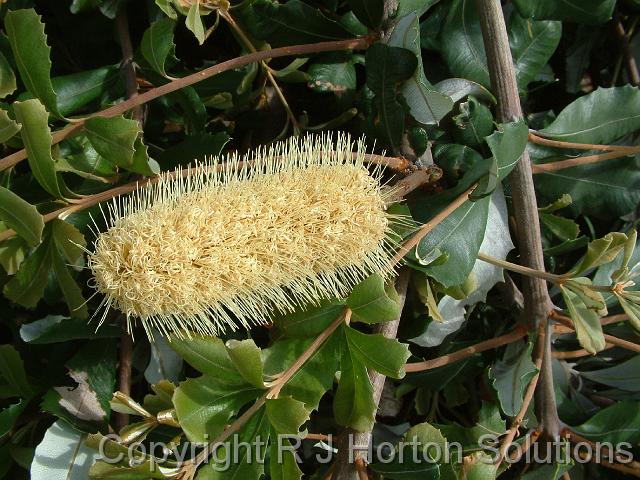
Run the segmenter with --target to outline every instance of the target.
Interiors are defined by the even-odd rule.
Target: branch
[[[52,146],[68,137],[78,133],[82,128],[87,118],[99,116],[104,117],[113,117],[124,113],[131,109],[167,94],[181,89],[226,71],[235,69],[251,63],[258,62],[271,58],[301,55],[324,52],[344,50],[357,50],[366,49],[374,40],[374,36],[365,36],[360,38],[281,47],[248,54],[243,56],[228,60],[182,78],[176,79],[166,84],[147,91],[135,97],[115,105],[84,119],[80,119],[58,131],[54,132],[52,138]],[[0,171],[8,169],[28,157],[24,149],[0,159]]]
[[[614,336],[609,334],[604,333],[603,335],[606,342],[608,344],[619,347],[638,353],[640,353],[640,345]],[[572,319],[553,310],[550,316],[554,319],[558,321],[564,326],[569,329],[573,331],[575,330]]]
[[[545,146],[564,149],[587,150],[598,150],[616,152],[625,152],[630,154],[634,154],[638,152],[639,146],[610,145],[602,144],[590,144],[561,141],[544,138],[541,132],[530,130],[528,138],[529,142]]]
[[[352,428],[346,428],[341,436],[341,446],[338,450],[338,454],[333,466],[333,479],[337,480],[342,479],[352,478],[356,471],[360,474],[363,470],[357,470],[357,462],[361,462],[362,467],[366,473],[366,450],[357,450],[354,455],[347,445],[367,447],[371,441],[371,431],[360,432]],[[368,376],[373,388],[373,400],[377,410],[386,379],[384,375],[372,369],[368,369]],[[396,281],[396,288],[399,298],[400,312],[404,308],[411,269],[404,267],[400,272]],[[401,313],[396,320],[376,324],[372,332],[381,334],[386,338],[396,338]],[[355,465],[350,460],[355,460]]]
[[[640,85],[640,76],[634,55],[630,48],[629,39],[622,23],[618,18],[614,22],[614,29],[618,39],[622,47],[623,55],[626,62],[626,69],[632,84],[632,85],[636,86]]]
[[[573,158],[565,160],[540,164],[532,164],[531,168],[534,174],[538,174],[570,168],[578,166],[593,164],[612,159],[620,158],[635,154],[640,153],[640,147],[636,147],[634,152],[629,153],[620,151],[616,151]]]
[[[525,325],[519,325],[516,329],[509,333],[498,337],[492,338],[449,354],[429,360],[421,362],[409,363],[404,366],[407,373],[424,371],[436,368],[465,359],[475,354],[506,345],[517,341],[526,336],[528,329]]]
[[[498,122],[508,122],[523,118],[518,89],[503,13],[500,0],[476,0],[487,58],[492,89],[498,100],[497,112]],[[518,227],[517,231],[518,247],[524,265],[535,270],[544,271],[544,263],[536,198],[529,155],[525,152],[509,176],[512,194],[515,218]],[[558,439],[560,422],[557,413],[551,366],[551,347],[549,330],[545,334],[545,351],[541,368],[539,397],[536,403],[539,408],[538,416],[541,422],[543,432],[553,439]],[[546,322],[547,315],[552,305],[545,280],[536,278],[523,277],[524,306],[526,323],[536,325]]]

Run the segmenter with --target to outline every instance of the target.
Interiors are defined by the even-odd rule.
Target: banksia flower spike
[[[355,147],[348,137],[340,136],[335,143],[328,137],[309,137],[282,142],[244,157],[217,158],[186,171],[162,175],[157,182],[140,188],[129,198],[113,200],[106,215],[108,229],[98,235],[88,263],[95,279],[95,288],[104,295],[102,322],[111,307],[126,313],[129,330],[132,320],[139,319],[150,337],[154,329],[165,335],[215,335],[225,329],[267,322],[272,311],[290,312],[300,305],[315,303],[324,298],[346,296],[353,286],[375,271],[387,276],[389,263],[399,240],[391,230],[394,219],[386,210],[394,192],[381,183],[382,170],[378,165],[370,173],[364,166],[365,147],[361,140]]]

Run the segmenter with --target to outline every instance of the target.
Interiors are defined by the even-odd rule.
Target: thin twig
[[[79,132],[87,119],[98,116],[105,117],[113,117],[124,113],[133,108],[170,93],[194,84],[223,72],[235,69],[251,63],[258,62],[271,58],[344,50],[357,50],[366,49],[374,41],[375,37],[371,36],[360,37],[360,38],[281,47],[252,53],[219,63],[203,70],[181,78],[176,79],[168,83],[149,90],[135,97],[115,105],[84,119],[79,120],[53,133],[52,144],[56,144],[68,137]],[[26,150],[23,149],[0,159],[0,171],[7,169],[27,158]]]
[[[519,461],[519,460],[531,447],[538,439],[541,433],[539,430],[533,430],[527,434],[520,448],[512,452],[509,456],[509,464],[513,464]]]
[[[573,158],[561,161],[539,164],[532,164],[532,169],[534,174],[539,174],[548,172],[561,170],[574,167],[598,163],[604,161],[628,156],[634,154],[640,153],[640,147],[637,147],[634,152],[626,152],[616,151],[599,154],[585,156]]]
[[[539,278],[554,283],[559,283],[562,279],[560,276],[546,272],[541,270],[537,270],[500,259],[480,252],[477,257],[480,260],[500,267],[507,270],[522,274],[529,277]]]
[[[593,356],[592,353],[584,349],[578,349],[580,350],[566,351],[553,351],[553,357],[559,360],[573,359],[588,356]],[[615,345],[607,343],[602,351],[607,350],[614,347]]]
[[[563,428],[561,435],[573,443],[585,443],[591,447],[588,457],[586,453],[578,451],[578,455],[583,459],[587,458],[591,461],[604,467],[627,474],[631,475],[635,477],[640,477],[640,462],[634,461],[626,461],[626,459],[621,459],[613,452],[617,461],[624,461],[624,464],[620,463],[614,463],[602,458],[602,455],[594,455],[593,452],[600,452],[604,447],[611,457],[610,449],[604,445],[598,445],[583,437],[567,428]]]
[[[607,344],[609,344],[629,350],[640,354],[640,345],[630,341],[619,338],[609,334],[603,333],[603,336]],[[561,323],[568,329],[575,330],[572,319],[565,315],[561,314],[554,310],[550,313],[550,316]]]
[[[543,361],[543,357],[545,353],[546,335],[546,321],[540,324],[537,331],[536,344],[536,350],[534,354],[534,362],[535,366],[538,371],[531,380],[523,397],[523,402],[521,407],[505,436],[502,441],[499,451],[499,456],[495,463],[499,467],[507,452],[509,447],[517,434],[531,402],[533,399],[540,375],[539,373]]]
[[[542,133],[535,131],[530,131],[528,138],[529,142],[545,146],[564,149],[587,150],[598,150],[616,152],[625,152],[631,154],[637,153],[638,146],[609,145],[605,144],[592,144],[578,143],[554,140],[548,138],[544,138]]]
[[[634,54],[631,50],[628,37],[621,20],[617,18],[614,22],[614,29],[618,39],[622,47],[622,51],[626,64],[626,69],[632,84],[636,86],[640,85],[640,75]]]
[[[526,336],[528,329],[525,325],[521,325],[509,333],[498,337],[492,338],[471,346],[437,358],[421,362],[408,363],[404,366],[407,373],[414,372],[418,372],[433,369],[459,361],[478,353],[503,346],[517,341]]]

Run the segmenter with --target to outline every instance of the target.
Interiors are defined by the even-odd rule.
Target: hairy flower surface
[[[114,201],[109,208],[108,229],[97,237],[94,251],[89,257],[89,266],[94,276],[97,290],[104,293],[105,316],[111,306],[123,311],[129,320],[140,319],[149,336],[154,328],[164,335],[216,334],[225,328],[266,322],[274,309],[287,313],[301,305],[318,302],[322,298],[345,296],[357,283],[373,272],[384,273],[397,241],[390,229],[393,220],[385,211],[392,192],[380,184],[381,171],[377,167],[372,174],[363,166],[364,146],[360,141],[352,154],[354,146],[348,138],[340,137],[336,143],[325,137],[308,137],[278,144],[243,158],[214,159],[208,163],[172,176],[164,174],[157,183],[143,187],[127,199]]]

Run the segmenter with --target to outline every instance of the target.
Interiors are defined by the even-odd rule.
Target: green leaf
[[[453,107],[453,101],[433,87],[428,81],[424,72],[420,42],[420,28],[417,14],[409,14],[399,20],[395,26],[386,43],[391,46],[402,47],[409,50],[416,56],[418,63],[413,75],[402,84],[401,92],[405,101],[409,107],[410,113],[416,121],[425,124],[437,124]]]
[[[345,334],[349,348],[353,357],[356,358],[366,366],[388,377],[399,379],[405,377],[404,366],[410,355],[408,345],[402,344],[395,339],[389,339],[380,334],[366,334],[358,331],[348,326],[345,326]],[[380,352],[386,352],[381,356]]]
[[[522,480],[557,480],[561,478],[564,473],[570,471],[574,466],[573,462],[567,463],[558,463],[554,462],[555,463],[540,466],[526,473],[522,476]]]
[[[258,480],[264,475],[264,463],[270,431],[269,423],[264,408],[262,408],[253,415],[242,428],[238,434],[233,436],[230,440],[217,449],[208,462],[198,470],[195,480],[233,480],[237,479]]]
[[[368,27],[375,30],[379,27],[382,20],[384,8],[384,4],[383,0],[348,0],[349,5],[360,22],[361,22]]]
[[[62,256],[73,266],[82,266],[82,261],[86,245],[84,236],[75,226],[68,222],[59,219],[55,219],[50,223],[51,227],[52,236],[55,243]]]
[[[485,233],[489,208],[490,196],[474,202],[467,201],[446,218],[423,239],[416,248],[415,254],[419,262],[423,259],[429,258],[432,252],[439,251],[449,256],[444,263],[437,265],[433,264],[424,266],[423,271],[446,287],[462,284],[467,278],[473,267]]]
[[[8,95],[12,94],[16,89],[16,80],[15,75],[10,64],[4,54],[0,53],[0,98],[4,98]]]
[[[313,91],[321,93],[332,92],[340,95],[356,89],[356,71],[351,55],[345,52],[335,52],[317,56],[313,64],[309,67],[308,72],[309,78],[308,85]]]
[[[61,115],[68,115],[75,112],[79,109],[101,98],[108,90],[112,86],[119,80],[120,70],[117,66],[108,66],[95,69],[52,78],[51,82],[57,94],[56,102],[58,110]]]
[[[6,383],[24,399],[30,399],[34,392],[33,389],[29,383],[24,366],[24,364],[17,350],[10,344],[0,345],[0,376]]]
[[[601,410],[586,422],[579,426],[570,428],[574,431],[590,440],[598,442],[610,442],[615,445],[624,442],[629,442],[633,445],[637,444],[640,440],[640,405],[638,401],[625,400],[616,403],[608,407]]]
[[[347,305],[352,311],[352,320],[367,323],[377,323],[399,319],[400,311],[397,293],[392,283],[386,285],[382,277],[378,274],[373,274],[355,286],[347,299]]]
[[[266,399],[266,412],[272,426],[279,434],[296,435],[300,434],[300,427],[308,420],[310,412],[305,408],[304,403],[289,397],[282,397],[275,399]]]
[[[375,420],[376,405],[373,398],[373,388],[369,378],[366,366],[355,353],[346,336],[346,328],[344,329],[345,340],[340,360],[340,379],[333,403],[333,409],[336,422],[341,425],[350,427],[362,432],[371,431]]]
[[[562,24],[558,21],[536,21],[524,18],[516,14],[512,14],[508,27],[510,44],[518,85],[522,90],[528,85],[544,67],[555,51],[560,41],[562,30]]]
[[[502,359],[496,362],[489,372],[489,375],[492,380],[492,384],[498,396],[502,410],[508,416],[513,417],[517,415],[521,408],[523,403],[523,396],[531,380],[536,375],[537,370],[534,364],[531,360],[531,356],[533,347],[532,343],[525,344],[521,342],[509,344],[506,349]]]
[[[86,444],[87,434],[79,432],[71,427],[65,421],[59,420],[46,431],[43,439],[37,447],[30,471],[30,479],[35,480],[55,480],[59,479],[72,480],[87,480],[91,466],[99,457],[99,452]]]
[[[204,27],[200,13],[199,1],[197,1],[192,3],[189,9],[185,20],[185,24],[188,29],[192,32],[198,41],[201,46],[205,40],[205,32]]]
[[[141,137],[139,135],[134,144],[134,154],[130,165],[123,165],[123,168],[131,172],[138,173],[147,176],[153,176],[160,173],[160,165],[148,155],[148,147],[143,142]]]
[[[460,103],[459,108],[459,114],[453,117],[456,127],[452,132],[456,142],[473,147],[480,145],[484,140],[488,136],[493,132],[494,123],[492,114],[488,108],[476,100],[473,96],[469,96],[468,101]]]
[[[614,0],[564,0],[560,3],[555,0],[515,0],[514,2],[518,10],[523,17],[533,18],[540,20],[558,20],[593,25],[606,22],[611,18],[616,1]]]
[[[640,305],[636,304],[638,303],[627,300],[623,295],[616,295],[621,307],[622,307],[624,312],[629,316],[629,320],[632,325],[636,330],[640,331]]]
[[[289,439],[285,436],[280,436],[276,430],[272,428],[271,430],[270,461],[270,476],[271,480],[300,480],[303,476],[297,461],[297,454],[293,448]],[[272,439],[278,439],[275,441]]]
[[[521,157],[527,145],[528,135],[528,126],[522,121],[510,122],[512,123],[498,124],[498,130],[485,139],[498,165],[498,176],[501,181],[508,175],[515,166]]]
[[[579,226],[575,221],[554,214],[546,213],[540,213],[539,216],[542,226],[546,228],[554,235],[562,241],[566,241],[576,239],[579,233]]]
[[[339,355],[338,350],[341,332],[336,332],[325,342],[282,388],[279,397],[285,397],[290,396],[294,399],[305,403],[305,407],[309,410],[317,410],[321,397],[332,387],[335,374],[338,369]],[[286,370],[307,350],[313,339],[293,339],[278,341],[268,348],[263,350],[264,366],[264,372],[267,377],[272,377]]]
[[[0,413],[0,438],[4,437],[7,433],[11,431],[16,421],[27,405],[26,402],[21,400],[18,403],[10,405],[2,410]]]
[[[173,396],[173,402],[179,422],[189,441],[196,442],[205,442],[213,440],[222,432],[232,416],[244,405],[258,396],[262,390],[246,385],[242,387],[224,384],[215,377],[204,375],[197,378],[191,378],[181,383],[176,389]]]
[[[140,129],[138,121],[126,119],[121,115],[120,116],[108,118],[98,116],[87,119],[84,127],[88,138],[93,146],[100,155],[114,164],[126,168],[132,164],[135,151],[134,145],[139,134]]]
[[[229,357],[235,366],[237,370],[248,383],[257,388],[265,388],[263,380],[263,369],[261,357],[261,350],[256,345],[252,339],[247,339],[240,341],[231,338],[225,345]]]
[[[81,339],[110,338],[119,338],[122,332],[120,328],[110,325],[105,325],[96,331],[94,326],[90,325],[84,320],[57,315],[49,315],[45,318],[24,324],[20,327],[20,337],[25,342],[33,344],[49,344]]]
[[[403,48],[376,43],[367,49],[366,58],[366,72],[367,84],[374,93],[379,117],[381,133],[384,140],[394,151],[399,151],[401,138],[404,128],[404,120],[405,114],[404,109],[396,97],[396,90],[399,85],[410,78],[415,72],[418,62],[415,55]]]
[[[605,348],[606,343],[603,334],[599,315],[593,310],[587,307],[577,294],[566,288],[560,287],[563,297],[572,319],[578,340],[581,346],[590,353],[594,355]]]
[[[441,34],[442,47],[441,52],[448,68],[454,76],[467,79],[486,87],[490,87],[490,82],[481,30],[475,5],[471,0],[454,0],[450,9]]]
[[[48,114],[43,105],[37,98],[21,102],[15,102],[13,106],[17,121],[22,125],[21,135],[28,157],[28,162],[34,176],[40,185],[48,192],[58,198],[62,198],[61,188],[59,184],[51,151],[52,141],[51,131],[48,125]]]
[[[34,206],[25,201],[17,195],[4,187],[0,186],[0,219],[8,226],[14,230],[31,246],[36,246],[41,242],[44,225],[43,217]]]
[[[28,247],[26,243],[22,238],[17,236],[7,239],[0,243],[0,263],[3,267],[8,275],[13,275],[17,272],[27,253]]]
[[[490,91],[480,84],[464,78],[449,78],[439,82],[434,85],[435,89],[447,96],[455,103],[464,98],[471,95],[479,99],[484,100],[493,104],[498,103]]]
[[[4,143],[8,140],[14,137],[21,129],[21,125],[17,123],[9,117],[5,110],[0,109],[0,143]]]
[[[290,314],[275,316],[273,321],[284,333],[287,338],[303,338],[314,337],[320,334],[326,328],[340,315],[344,312],[345,306],[343,302],[332,300],[324,300],[317,306],[309,306],[301,308]]]
[[[180,338],[173,336],[169,344],[171,348],[193,367],[204,374],[217,377],[219,381],[225,381],[232,384],[238,384],[238,380],[239,374],[234,364],[231,360],[223,341],[216,337],[204,337],[196,336],[192,338]],[[241,379],[239,383],[243,383]]]
[[[607,220],[624,215],[634,210],[640,200],[640,171],[638,159],[631,159],[627,157],[594,164],[575,167],[553,172],[545,172],[534,176],[536,192],[541,197],[541,203],[552,201],[565,193],[569,193],[574,201],[566,210],[573,216],[584,214],[594,217]]]
[[[624,249],[627,237],[624,233],[618,232],[611,232],[600,238],[588,243],[586,254],[576,266],[571,269],[571,273],[575,275],[595,267],[612,262],[620,252]]]
[[[52,267],[52,249],[49,241],[45,241],[21,264],[19,269],[9,282],[4,287],[3,292],[8,299],[27,308],[34,308],[43,295],[47,284],[49,273]]]
[[[167,59],[175,52],[175,45],[173,41],[173,34],[175,26],[175,21],[168,18],[161,18],[153,23],[144,33],[140,46],[140,50],[144,58],[149,64],[151,68],[163,76],[167,77],[165,66]]]
[[[640,392],[640,355],[636,355],[628,360],[613,366],[606,368],[584,372],[580,372],[580,376],[601,384],[629,392]]]
[[[550,125],[539,131],[547,137],[559,140],[572,142],[598,144],[608,144],[625,135],[640,129],[640,89],[627,85],[622,87],[599,88],[592,92],[577,99],[564,108]]]
[[[69,308],[70,315],[80,319],[88,319],[88,311],[85,300],[82,294],[82,291],[71,275],[61,255],[53,253],[52,256],[52,270],[57,279],[65,300]]]
[[[571,196],[567,194],[564,194],[551,203],[544,207],[538,207],[539,212],[550,213],[567,207],[572,204],[573,201]]]
[[[268,40],[271,45],[275,47],[287,45],[301,44],[344,39],[354,37],[351,33],[337,22],[328,18],[319,10],[299,0],[292,0],[284,4],[269,0],[257,0],[251,3],[252,17],[246,22],[252,34],[258,38]]]
[[[60,117],[62,116],[57,107],[56,93],[53,88],[50,77],[51,64],[50,55],[50,48],[47,44],[47,38],[44,31],[44,24],[34,9],[22,9],[7,12],[4,22],[11,47],[22,81],[29,91],[42,102],[48,111]]]

